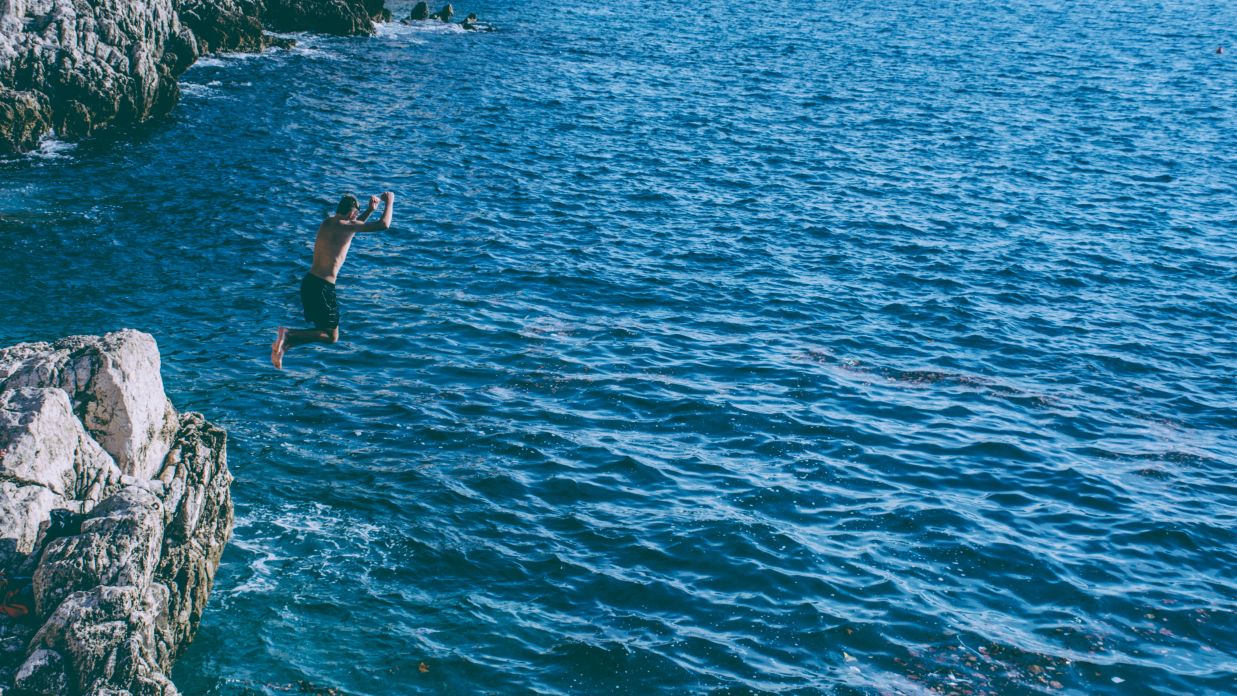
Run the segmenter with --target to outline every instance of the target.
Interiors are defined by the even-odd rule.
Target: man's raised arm
[[[383,231],[389,229],[392,220],[394,195],[392,191],[387,191],[382,194],[381,200],[386,204],[380,221],[368,222],[363,224],[360,231],[364,232],[377,231]]]

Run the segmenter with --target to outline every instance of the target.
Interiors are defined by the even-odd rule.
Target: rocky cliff
[[[126,330],[100,337],[70,337],[54,343],[20,344],[0,352],[0,694],[15,696],[52,695],[170,696],[177,693],[167,675],[174,658],[191,640],[199,624],[233,520],[225,433],[194,413],[177,414],[163,392],[158,349],[150,335]]]
[[[263,27],[279,31],[308,31],[338,34],[373,33],[374,22],[390,18],[381,0],[0,0],[0,154],[32,150],[44,135],[54,130],[61,138],[80,139],[104,128],[134,124],[168,112],[179,98],[177,79],[200,55],[214,51],[258,51],[273,42]]]

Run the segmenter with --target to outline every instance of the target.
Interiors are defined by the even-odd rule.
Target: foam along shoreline
[[[179,77],[202,56],[218,52],[257,53],[271,46],[289,47],[292,41],[274,32],[308,32],[341,35],[373,35],[377,24],[391,19],[383,0],[269,0],[263,4],[234,0],[125,0],[115,3],[67,4],[41,0],[12,0],[0,6],[0,156],[37,150],[43,138],[53,131],[65,142],[80,140],[102,130],[136,124],[168,113],[180,99]]]
[[[47,160],[67,159],[69,155],[76,147],[75,143],[58,140],[54,131],[49,131],[40,138],[36,148],[31,151],[28,155]]]
[[[195,413],[177,413],[163,391],[157,345],[149,334],[126,330],[99,337],[78,335],[52,343],[24,343],[0,351],[0,610],[0,692],[49,695],[110,693],[174,695],[178,692],[168,677],[174,658],[191,642],[206,607],[218,563],[232,532],[231,476],[226,463],[226,433]]]

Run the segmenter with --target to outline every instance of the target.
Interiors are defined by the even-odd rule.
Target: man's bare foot
[[[278,369],[282,369],[282,361],[286,348],[286,337],[288,329],[280,326],[277,330],[277,339],[272,343],[271,350],[271,363]]]

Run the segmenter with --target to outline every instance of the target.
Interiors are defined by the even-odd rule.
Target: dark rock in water
[[[306,31],[339,35],[369,34],[374,32],[374,18],[382,14],[382,4],[359,0],[268,0],[264,17],[269,25],[278,31]]]
[[[445,22],[449,22],[454,13],[453,6],[449,3],[435,13],[429,18]]]
[[[310,31],[337,34],[366,34],[374,32],[374,22],[390,19],[383,0],[91,0],[64,2],[43,0],[8,0],[0,3],[0,155],[32,150],[42,136],[53,130],[62,138],[81,139],[105,128],[135,124],[168,112],[179,98],[178,77],[203,53],[218,51],[257,52],[270,45],[289,45],[263,31],[264,25],[280,31]]]
[[[385,0],[363,0],[363,5],[365,10],[374,22],[387,22],[391,20],[392,16],[391,12],[385,6]]]
[[[480,22],[475,13],[470,13],[460,24],[461,28],[468,31],[493,31],[492,25]]]
[[[21,622],[0,615],[0,694],[178,694],[167,675],[174,659],[193,638],[206,605],[215,572],[234,523],[224,432],[194,413],[177,414],[163,393],[158,352],[152,337],[132,330],[99,337],[74,337],[51,344],[24,344],[0,351],[0,559],[0,572],[7,581],[31,572],[30,588],[17,596],[32,612]]]
[[[32,149],[37,146],[39,139],[51,129],[51,111],[50,104],[46,96],[36,91],[25,91],[19,92],[0,86],[0,154],[11,154]]]
[[[413,20],[424,20],[428,19],[430,14],[427,2],[421,1],[414,6],[408,19]]]
[[[270,47],[284,49],[289,49],[295,47],[298,42],[294,39],[277,36],[269,34],[266,34],[264,38],[267,46]]]
[[[220,51],[258,52],[267,45],[263,30],[261,15],[262,6],[255,2],[244,3],[233,0],[176,0],[176,10],[181,22],[193,33],[199,54],[203,54]]]

